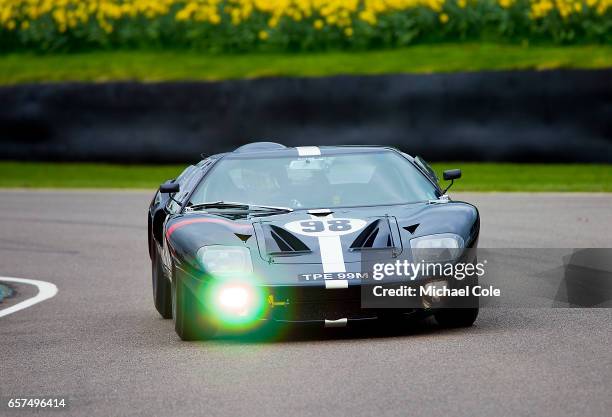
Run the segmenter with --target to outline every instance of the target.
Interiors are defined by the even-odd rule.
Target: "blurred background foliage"
[[[282,52],[336,50],[359,50],[401,47],[414,44],[481,41],[522,44],[612,44],[612,0],[190,0],[0,0],[0,51],[67,52],[106,49],[110,50],[123,49],[178,48],[212,52]]]

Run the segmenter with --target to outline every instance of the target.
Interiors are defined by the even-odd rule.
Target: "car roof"
[[[225,157],[233,159],[257,159],[261,158],[289,156],[289,157],[304,156],[334,155],[364,153],[369,153],[385,151],[401,152],[396,149],[388,146],[366,145],[347,145],[325,146],[310,146],[288,147],[278,143],[272,142],[254,142],[240,147],[231,152],[223,153],[209,156],[208,158],[216,159]],[[405,156],[411,159],[413,158],[409,155],[402,153]]]

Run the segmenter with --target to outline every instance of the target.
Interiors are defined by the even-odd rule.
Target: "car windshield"
[[[289,156],[262,158],[226,157],[216,164],[191,196],[189,204],[194,205],[210,202],[238,202],[261,205],[280,206],[296,209],[307,209],[352,206],[390,205],[425,201],[437,198],[436,189],[407,159],[392,151],[343,154],[328,156],[293,157]]]

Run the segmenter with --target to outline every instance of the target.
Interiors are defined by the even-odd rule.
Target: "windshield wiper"
[[[201,210],[206,209],[236,209],[242,211],[268,211],[291,212],[294,210],[287,207],[272,206],[234,202],[214,201],[216,202],[208,202],[196,204],[191,204],[186,207],[189,211]]]

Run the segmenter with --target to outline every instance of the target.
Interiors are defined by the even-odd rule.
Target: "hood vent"
[[[393,240],[388,221],[381,219],[377,219],[368,225],[357,237],[351,245],[350,248],[354,250],[375,249],[385,249],[394,248]]]
[[[419,223],[408,226],[404,226],[403,229],[404,229],[409,232],[409,233],[414,234],[414,233],[420,224]]]
[[[246,242],[252,235],[243,234],[235,233],[234,233],[236,236],[244,242]]]
[[[308,214],[318,217],[324,217],[333,214],[333,211],[332,211],[328,209],[310,209],[312,210],[308,210]]]
[[[265,237],[265,242],[266,252],[270,255],[283,255],[302,254],[311,252],[310,248],[290,232],[280,227],[270,224],[263,226]]]

